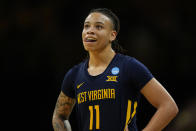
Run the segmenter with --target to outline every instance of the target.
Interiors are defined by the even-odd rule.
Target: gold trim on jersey
[[[131,121],[135,114],[136,114],[137,102],[136,100],[134,103],[134,110],[132,114],[131,113],[131,109],[132,101],[130,100],[128,100],[127,111],[126,116],[126,120],[124,130],[125,131],[126,128]]]

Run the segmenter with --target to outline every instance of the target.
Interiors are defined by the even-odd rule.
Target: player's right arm
[[[55,131],[67,131],[67,128],[65,124],[64,123],[65,120],[68,120],[69,117],[75,104],[75,99],[72,98],[67,96],[61,91],[61,92],[57,100],[54,112],[53,114],[52,123],[54,130]]]

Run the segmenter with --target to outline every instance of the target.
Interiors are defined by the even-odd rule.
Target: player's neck
[[[97,67],[102,66],[107,65],[105,66],[109,65],[109,64],[114,57],[116,53],[114,51],[112,48],[108,48],[108,49],[98,52],[89,52],[90,59],[89,60],[89,68],[90,66]]]

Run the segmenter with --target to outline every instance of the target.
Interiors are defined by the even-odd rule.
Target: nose
[[[93,28],[92,27],[87,30],[87,34],[93,34],[94,36],[95,33]]]

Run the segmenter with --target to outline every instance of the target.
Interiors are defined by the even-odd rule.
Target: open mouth
[[[97,40],[98,39],[94,38],[88,37],[90,38],[86,38],[85,41],[86,42],[96,42]]]

